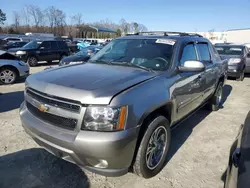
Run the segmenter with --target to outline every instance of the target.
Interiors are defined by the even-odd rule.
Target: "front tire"
[[[168,120],[163,116],[157,116],[157,117],[150,121],[147,129],[143,137],[141,142],[133,165],[133,172],[139,176],[146,178],[150,178],[156,175],[160,172],[164,165],[166,157],[169,147],[171,138],[170,125]]]
[[[32,67],[34,67],[38,65],[38,61],[37,58],[32,56],[33,57],[29,57],[27,61],[28,64]]]
[[[4,84],[5,85],[12,84],[16,81],[17,77],[17,75],[16,71],[10,68],[3,68],[1,69],[0,70],[0,83]]]
[[[245,76],[244,72],[245,73],[244,69],[240,74],[241,75],[237,78],[235,79],[238,81],[243,81]]]

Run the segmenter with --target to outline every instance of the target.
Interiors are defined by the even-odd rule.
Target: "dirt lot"
[[[23,130],[19,119],[18,110],[19,106],[23,100],[23,95],[24,83],[22,82],[9,86],[0,86],[0,118],[0,188],[9,188],[13,187],[18,188],[31,188],[50,187],[61,188],[68,187],[77,188],[94,187],[102,188],[114,187],[123,188],[127,187],[132,188],[141,188],[145,187],[156,188],[160,187],[189,188],[223,188],[223,174],[226,169],[228,158],[229,149],[237,133],[240,124],[242,124],[249,110],[250,102],[250,78],[246,78],[243,82],[237,82],[234,80],[228,80],[224,88],[225,101],[221,110],[210,113],[205,110],[200,110],[193,116],[184,122],[177,128],[173,132],[172,143],[165,168],[155,177],[151,179],[145,180],[130,174],[116,178],[108,178],[93,174],[87,171],[83,171],[78,167],[72,164],[57,158],[48,153],[37,145]],[[31,72],[38,72],[46,67],[41,65],[40,67],[32,68]]]

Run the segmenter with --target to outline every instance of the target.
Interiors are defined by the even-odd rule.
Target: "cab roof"
[[[190,40],[190,41],[194,40],[202,42],[207,42],[208,40],[202,36],[198,34],[194,33],[190,33],[176,32],[164,32],[166,31],[160,32],[156,32],[152,31],[154,32],[141,32],[133,34],[129,34],[125,36],[117,38],[120,39],[165,39],[171,39],[177,41],[185,41]]]

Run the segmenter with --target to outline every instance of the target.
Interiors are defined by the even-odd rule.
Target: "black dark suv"
[[[8,52],[15,55],[19,57],[24,61],[28,63],[31,66],[36,66],[38,63],[38,61],[45,61],[50,62],[54,60],[60,60],[64,57],[69,55],[70,51],[69,52],[69,48],[67,45],[64,41],[49,40],[45,41],[40,41],[34,40],[25,45],[21,48],[16,48],[8,50]]]

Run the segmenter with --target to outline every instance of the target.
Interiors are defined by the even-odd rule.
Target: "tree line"
[[[0,33],[19,34],[23,34],[29,32],[48,33],[52,33],[56,36],[82,37],[91,37],[106,38],[118,36],[125,34],[144,31],[148,30],[146,26],[140,23],[134,21],[132,22],[128,22],[122,18],[119,23],[115,23],[108,19],[94,22],[90,22],[84,21],[83,15],[82,13],[78,13],[68,18],[64,11],[59,9],[54,6],[50,6],[45,9],[41,9],[38,5],[26,5],[19,11],[13,11],[12,16],[13,19],[9,25],[5,23],[7,19],[5,13],[0,8]],[[83,33],[80,28],[85,25],[88,25],[98,27],[102,27],[114,30],[118,33],[115,34],[105,33],[91,33],[87,32]]]

